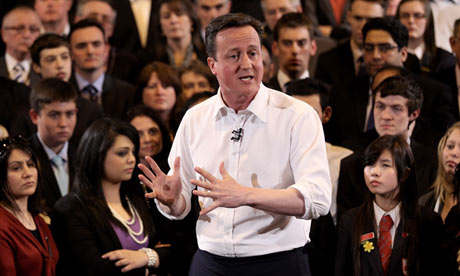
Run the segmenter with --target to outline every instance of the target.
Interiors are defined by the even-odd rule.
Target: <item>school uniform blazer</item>
[[[459,112],[458,93],[458,86],[456,78],[456,66],[454,63],[454,65],[444,70],[437,74],[434,78],[439,81],[449,86],[450,89],[452,94],[452,99],[455,111],[454,114],[455,119],[457,122],[460,118]]]
[[[4,276],[29,275],[32,276],[52,276],[56,275],[56,265],[59,258],[59,254],[51,232],[46,224],[38,214],[33,217],[41,238],[42,243],[27,229],[8,211],[0,206],[0,274]]]
[[[421,61],[420,59],[421,72],[425,75],[432,77],[436,75],[450,67],[455,66],[456,62],[454,55],[440,48],[437,48],[436,55],[432,56],[425,51],[423,55]]]
[[[40,165],[41,187],[42,198],[44,201],[45,211],[51,212],[54,205],[62,196],[55,176],[53,170],[51,162],[43,147],[38,138],[36,133],[30,137],[30,145],[32,149],[36,155]],[[70,142],[68,146],[69,188],[69,192],[73,185],[73,179],[75,174],[74,165],[75,158],[76,154],[76,147]]]
[[[57,270],[59,275],[85,275],[89,276],[110,275],[134,275],[145,276],[145,268],[136,269],[126,273],[121,273],[121,267],[115,267],[115,262],[107,259],[102,259],[101,256],[106,253],[115,250],[122,249],[121,244],[112,226],[109,221],[96,219],[90,209],[89,204],[85,200],[74,193],[70,193],[56,203],[53,219],[52,230],[56,243],[61,254],[61,258]],[[158,253],[161,267],[167,267],[170,261],[168,261],[170,248],[158,248],[154,250]],[[154,248],[158,240],[153,237],[149,237],[148,248]],[[150,273],[157,274],[162,272],[151,268]]]
[[[28,77],[29,79],[29,85],[30,87],[34,87],[41,79],[40,75],[36,74],[32,68],[31,66]],[[3,57],[0,57],[0,76],[2,76],[8,78],[9,78],[9,73],[7,69],[6,61],[5,56],[1,56]]]
[[[406,223],[415,223],[415,221],[405,221],[402,217],[396,231],[387,275],[395,276],[412,275],[439,275],[440,261],[440,244],[443,233],[441,218],[432,211],[420,206],[420,212],[416,219],[419,223],[417,230],[418,231],[417,256],[408,256],[407,252],[408,248],[408,243],[411,238],[403,229]],[[340,276],[353,276],[358,273],[354,271],[353,258],[356,249],[353,235],[358,209],[356,208],[346,212],[338,227],[338,235],[335,270],[335,275]],[[359,251],[361,267],[360,276],[383,276],[383,270],[380,258],[377,235],[378,228],[373,221],[365,223],[364,231],[361,234],[361,239],[366,239],[362,242],[360,241]],[[406,263],[415,257],[419,265],[417,273],[413,268],[406,267]],[[364,245],[366,245],[367,251],[365,251]]]

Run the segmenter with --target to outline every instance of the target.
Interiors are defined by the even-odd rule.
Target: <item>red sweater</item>
[[[10,275],[26,275],[55,276],[55,269],[59,256],[54,240],[47,225],[39,215],[34,216],[34,220],[43,242],[43,246],[31,232],[27,229],[7,210],[0,206],[0,274],[5,276]]]

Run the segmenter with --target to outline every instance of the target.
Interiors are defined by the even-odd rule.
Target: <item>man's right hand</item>
[[[139,179],[148,187],[153,191],[144,195],[148,198],[156,198],[161,203],[169,208],[168,213],[175,214],[180,214],[185,208],[185,203],[181,194],[182,186],[180,176],[180,157],[176,157],[174,164],[174,172],[170,176],[163,173],[155,161],[150,157],[145,157],[151,169],[142,164],[137,165],[145,175],[140,174]]]

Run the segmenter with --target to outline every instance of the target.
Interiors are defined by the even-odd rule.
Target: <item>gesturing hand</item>
[[[228,174],[224,167],[224,161],[219,165],[219,170],[222,176],[221,180],[201,168],[197,167],[194,170],[210,182],[198,180],[191,180],[191,183],[207,190],[205,191],[194,190],[192,194],[199,196],[212,198],[214,201],[211,205],[201,211],[199,215],[204,215],[218,207],[235,208],[247,204],[246,202],[247,196],[251,189],[240,184]]]
[[[140,163],[138,166],[142,171],[145,175],[139,175],[139,179],[153,191],[146,194],[146,197],[151,198],[155,198],[165,205],[170,207],[180,199],[182,187],[179,173],[180,169],[180,157],[177,157],[174,162],[174,171],[173,175],[169,176],[163,173],[155,161],[151,157],[146,157],[146,160],[150,166],[152,170],[151,170],[144,165]]]
[[[116,261],[114,265],[118,267],[123,265],[122,272],[127,272],[133,269],[144,267],[146,267],[148,263],[148,258],[146,254],[142,251],[138,251],[122,249],[123,250],[117,250],[111,251],[101,256],[104,259],[108,259],[112,261]]]

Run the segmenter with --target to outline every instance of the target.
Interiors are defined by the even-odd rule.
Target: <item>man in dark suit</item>
[[[418,194],[423,194],[433,182],[436,175],[436,155],[434,151],[418,143],[409,136],[410,125],[413,124],[420,114],[423,102],[423,95],[421,90],[417,83],[402,76],[392,76],[387,78],[373,91],[374,117],[375,128],[363,134],[352,141],[349,145],[355,151],[352,155],[342,160],[341,165],[338,185],[337,200],[337,213],[338,219],[349,209],[359,206],[362,202],[366,186],[364,182],[363,171],[363,153],[365,148],[374,140],[378,137],[384,135],[402,135],[409,143],[414,154],[416,169],[415,173],[417,182]]]
[[[93,20],[88,19],[84,19],[73,25],[69,37],[71,48],[72,57],[75,67],[75,72],[70,82],[81,92],[83,97],[99,103],[101,105],[104,115],[119,118],[123,118],[126,114],[127,110],[131,107],[133,101],[134,87],[130,84],[105,73],[105,64],[109,47],[106,43],[104,30],[100,24]]]
[[[21,113],[28,112],[29,108],[29,95],[30,91],[28,87],[22,84],[16,82],[4,77],[0,76],[0,125],[3,125],[11,134],[11,124],[14,119]]]
[[[308,69],[310,57],[315,55],[316,51],[316,43],[313,39],[311,24],[304,14],[298,13],[287,13],[281,17],[276,24],[274,30],[274,40],[272,48],[274,56],[278,57],[279,67],[278,72],[269,81],[268,86],[276,90],[286,92],[286,88],[289,83],[294,80],[308,78],[310,75]]]
[[[6,47],[6,51],[4,56],[0,57],[0,76],[2,76],[27,85],[33,85],[40,80],[39,76],[34,73],[31,67],[31,61],[29,51],[28,49],[39,35],[41,26],[40,18],[32,8],[27,6],[18,6],[7,13],[4,17],[2,23],[1,35]]]
[[[39,161],[42,179],[42,192],[45,202],[45,206],[49,212],[56,201],[60,198],[68,193],[72,185],[73,174],[74,174],[72,163],[75,159],[75,148],[69,141],[73,133],[77,120],[77,107],[76,103],[78,94],[70,84],[57,78],[49,78],[39,82],[31,92],[30,101],[31,108],[30,113],[31,120],[37,127],[37,131],[30,139],[31,146],[36,154]]]

